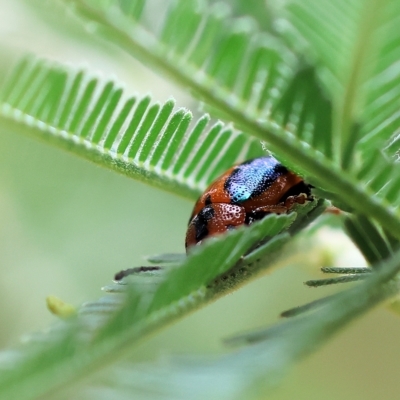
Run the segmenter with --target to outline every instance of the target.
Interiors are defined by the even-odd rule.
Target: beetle
[[[189,220],[185,243],[186,251],[196,244],[200,244],[203,240],[242,225],[249,225],[271,213],[279,214],[288,212],[295,203],[303,204],[308,200],[312,200],[311,191],[311,186],[304,182],[302,178],[289,170],[272,156],[266,156],[246,161],[231,168],[213,182],[208,187],[195,204]]]
[[[185,245],[187,253],[196,245],[200,244],[206,239],[215,235],[224,233],[241,225],[249,225],[271,213],[287,213],[296,204],[303,204],[309,200],[313,200],[311,193],[312,186],[304,182],[302,178],[289,170],[272,156],[266,156],[246,161],[231,168],[213,182],[208,187],[195,204],[190,218],[186,235]],[[156,271],[162,268],[158,266],[142,266],[121,271],[115,275],[114,279],[118,281],[131,274]]]

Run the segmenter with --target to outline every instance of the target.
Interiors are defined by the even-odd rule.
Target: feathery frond
[[[16,398],[20,400],[39,396],[85,373],[89,365],[100,365],[122,356],[121,350],[134,344],[136,340],[164,323],[169,322],[199,305],[221,296],[226,289],[236,287],[249,278],[271,266],[286,241],[278,241],[280,235],[287,237],[286,231],[297,217],[303,218],[308,215],[300,212],[287,215],[271,215],[249,227],[242,227],[232,231],[225,235],[208,240],[180,263],[170,267],[160,274],[146,273],[129,277],[121,284],[116,284],[107,288],[112,294],[102,298],[96,302],[87,303],[81,307],[76,318],[61,321],[46,333],[40,333],[31,336],[24,346],[7,353],[0,353],[0,396],[4,398]],[[251,264],[241,261],[241,256],[247,253],[250,256],[256,243],[262,244],[263,252],[256,257],[250,257]],[[267,252],[267,245],[270,241],[271,245]],[[223,275],[225,279],[216,279]],[[237,264],[238,268],[231,269]]]
[[[16,67],[0,92],[0,119],[9,126],[21,128],[48,141],[53,142],[77,154],[130,176],[189,197],[195,198],[211,180],[236,162],[266,154],[257,141],[218,122],[210,127],[210,117],[205,115],[192,125],[192,114],[184,108],[175,109],[175,103],[172,99],[163,104],[153,103],[150,96],[126,98],[120,85],[97,77],[84,70],[75,70],[53,63],[27,57]]]
[[[366,85],[367,96],[363,113],[363,120],[365,124],[361,133],[360,144],[360,148],[366,152],[373,151],[377,148],[383,148],[385,143],[395,140],[399,133],[400,116],[400,33],[398,28],[400,21],[400,4],[396,1],[391,0],[383,2],[381,14],[381,27],[376,31],[377,36],[376,40],[379,44],[378,52],[374,60],[375,63],[373,71]]]
[[[292,362],[300,359],[329,339],[345,323],[367,311],[372,304],[379,304],[400,290],[395,282],[387,283],[389,277],[394,275],[399,268],[398,255],[384,265],[376,266],[376,273],[370,275],[364,283],[347,291],[329,296],[309,305],[302,311],[308,311],[308,315],[301,315],[269,328],[241,334],[226,340],[226,344],[233,346],[251,344],[233,353],[212,358],[173,358],[160,360],[156,363],[126,364],[115,368],[108,377],[102,377],[100,385],[85,391],[84,396],[86,400],[108,396],[117,399],[135,395],[145,399],[154,399],[156,389],[156,394],[160,400],[193,398],[198,399],[206,398],[217,393],[217,399],[241,399],[253,394],[255,399],[264,398],[270,389],[277,384],[277,380]]]
[[[142,14],[140,18],[131,18],[114,0],[101,8],[86,0],[64,0],[68,3],[73,3],[76,11],[82,16],[98,23],[98,33],[114,38],[116,43],[132,54],[161,70],[185,86],[189,86],[198,97],[219,116],[235,122],[239,128],[249,130],[248,124],[242,125],[244,119],[266,121],[267,127],[257,129],[259,137],[273,142],[268,135],[272,129],[268,123],[277,124],[291,134],[292,146],[297,145],[311,137],[316,150],[327,153],[327,157],[331,156],[332,147],[331,124],[331,105],[320,87],[312,69],[307,66],[277,38],[259,31],[250,18],[232,18],[228,8],[220,3],[207,7],[207,3],[202,1],[188,2],[180,0],[176,2],[166,1],[167,12],[161,15],[161,31],[155,30],[151,23],[152,2],[148,1],[149,15]],[[318,110],[308,107],[310,101],[321,105]],[[290,167],[296,166],[292,159]],[[241,114],[244,118],[238,117],[237,113]],[[266,136],[264,130],[270,131]],[[255,135],[254,128],[250,133]]]
[[[352,155],[356,149],[365,155],[383,147],[384,142],[398,135],[400,99],[400,33],[398,29],[400,6],[396,0],[379,1],[375,0],[332,1],[305,0],[307,1],[289,0],[282,10],[283,21],[281,25],[281,32],[289,38],[294,47],[302,49],[312,64],[317,64],[319,74],[335,100],[334,121],[336,144],[341,150],[342,163],[346,168],[352,166]]]
[[[183,85],[188,86],[212,109],[247,133],[266,141],[270,150],[278,154],[280,160],[293,170],[304,175],[316,186],[323,189],[348,207],[357,210],[360,214],[373,215],[376,220],[396,237],[400,238],[400,216],[395,208],[388,208],[386,198],[374,194],[365,182],[357,179],[361,174],[359,160],[368,154],[358,154],[362,147],[355,149],[360,133],[363,129],[359,102],[366,97],[364,86],[371,69],[353,58],[354,63],[349,67],[345,50],[335,64],[345,63],[344,70],[338,69],[331,73],[338,83],[340,94],[333,96],[334,102],[329,99],[330,92],[323,89],[319,82],[321,71],[320,63],[311,69],[304,68],[304,55],[308,54],[304,46],[290,51],[278,40],[279,50],[273,45],[277,39],[263,35],[267,49],[260,52],[265,56],[254,59],[260,35],[254,28],[244,30],[243,19],[235,20],[224,14],[220,18],[221,5],[204,10],[201,6],[202,2],[166,2],[171,7],[166,14],[161,16],[163,29],[157,32],[146,22],[145,13],[137,20],[125,15],[119,6],[112,0],[104,7],[97,6],[87,0],[64,0],[74,4],[76,12],[85,19],[97,23],[97,32],[109,38],[131,54],[169,75]],[[361,22],[368,22],[366,26],[378,31],[382,21],[368,7],[360,20],[356,12],[350,10],[343,20],[347,20],[354,38],[358,37]],[[362,38],[361,42],[356,44],[359,53],[369,62],[372,56],[366,48],[367,42]],[[200,62],[191,59],[192,51],[199,44],[206,46]],[[201,21],[215,21],[217,17],[221,28],[214,31]],[[175,29],[177,25],[187,27],[190,33],[180,37]],[[286,24],[290,24],[289,11],[282,12],[278,10],[278,14]],[[320,36],[321,42],[318,48],[322,51],[324,40],[330,38],[323,31]],[[339,6],[333,3],[328,8],[338,9],[332,14],[343,13]],[[307,1],[307,13],[313,13],[312,0]],[[247,69],[251,64],[257,62],[257,70]],[[321,6],[316,6],[315,13],[324,12]],[[357,1],[348,6],[357,9]],[[180,44],[172,47],[173,39]],[[308,38],[311,44],[318,38]],[[310,102],[317,107],[305,107]],[[345,88],[346,83],[351,81],[351,87]],[[357,74],[357,79],[351,80],[353,74]],[[353,50],[353,44],[348,44],[349,49]],[[236,51],[224,52],[224,48]],[[345,106],[348,102],[350,112]]]

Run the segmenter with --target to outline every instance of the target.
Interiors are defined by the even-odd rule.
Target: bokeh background
[[[115,271],[144,264],[143,255],[167,252],[183,252],[186,224],[193,204],[186,200],[134,181],[28,137],[12,134],[0,128],[0,305],[0,347],[15,345],[25,333],[46,328],[54,319],[45,306],[45,297],[52,294],[75,305],[101,297],[100,288],[109,283]],[[319,256],[326,251],[331,252],[338,265],[353,266],[363,264],[361,257],[344,235],[336,230],[325,228],[307,244],[308,251],[291,254],[285,266],[175,324],[142,344],[135,353],[136,360],[155,360],[163,355],[189,353],[212,353],[226,351],[220,339],[236,333],[276,322],[281,311],[339,289],[309,289],[302,285],[303,281],[319,276],[318,269]],[[292,399],[350,399],[355,400],[398,399],[400,390],[398,371],[400,367],[400,318],[381,307],[358,320],[322,349],[296,366],[269,399],[275,400]],[[65,16],[65,26],[52,27],[52,18],[43,7],[35,8],[36,2],[29,2],[0,0],[0,63],[7,64],[20,54],[26,51],[91,69],[125,83],[128,92],[152,93],[155,100],[164,101],[172,95],[180,105],[196,111],[198,106],[185,91],[169,83],[112,47],[68,28],[74,24]],[[62,7],[55,12],[65,13]]]

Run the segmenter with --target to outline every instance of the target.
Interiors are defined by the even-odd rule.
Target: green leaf
[[[390,160],[386,155],[379,151],[376,151],[363,159],[362,167],[357,172],[357,177],[365,186],[372,196],[373,196],[384,204],[391,212],[396,213],[400,203],[400,199],[398,195],[398,190],[400,183],[400,173],[398,162]]]
[[[392,255],[393,251],[392,246],[378,229],[375,224],[366,217],[354,215],[346,218],[345,223],[346,231],[360,250],[368,262],[372,264],[388,258]]]
[[[360,316],[374,306],[398,293],[399,287],[397,281],[390,281],[398,272],[400,268],[399,257],[400,253],[397,251],[389,260],[381,261],[373,266],[374,271],[363,283],[343,292],[330,296],[316,309],[310,314],[299,318],[293,318],[287,321],[269,328],[242,334],[228,339],[226,343],[232,345],[239,345],[253,343],[264,342],[268,345],[270,341],[281,340],[285,335],[286,339],[282,342],[298,357],[304,356],[304,352],[312,351],[314,347],[331,336],[345,324]],[[301,336],[296,335],[302,330]],[[299,340],[294,340],[296,336]]]
[[[376,20],[372,10],[375,3],[368,4],[361,16],[356,12],[361,4],[356,0],[342,9],[331,2],[327,7],[334,16],[345,14],[341,28],[331,27],[341,39],[329,44],[340,43],[342,39],[350,42],[335,63],[335,71],[331,73],[337,84],[332,84],[333,101],[329,96],[332,92],[322,89],[318,77],[322,74],[320,65],[310,69],[304,68],[304,46],[294,49],[300,53],[298,57],[284,46],[281,41],[259,33],[247,19],[231,19],[224,6],[204,8],[201,3],[175,1],[162,20],[163,31],[157,32],[143,15],[140,20],[134,20],[126,16],[114,2],[103,8],[95,6],[85,0],[63,0],[75,4],[75,11],[86,21],[96,22],[96,33],[103,35],[128,52],[171,77],[184,86],[189,86],[198,97],[225,119],[233,122],[245,132],[266,141],[270,150],[288,167],[303,175],[316,186],[358,213],[371,216],[396,237],[400,239],[400,216],[395,208],[388,208],[388,199],[394,197],[391,190],[386,198],[386,190],[376,193],[364,178],[359,155],[353,149],[364,126],[360,113],[366,79],[371,73],[370,62],[365,68],[361,60],[370,59],[375,53],[365,47],[369,44],[361,34],[366,29],[379,30],[381,19]],[[324,7],[309,0],[304,5],[306,14],[318,19],[319,12],[325,13]],[[321,38],[321,42],[316,47],[328,57],[330,50],[323,50],[325,42],[329,40],[329,34],[322,32],[309,40]],[[191,33],[181,38],[176,29],[178,25],[185,30],[187,25]],[[359,60],[353,56],[348,58],[348,48],[363,57]],[[198,44],[200,48],[201,59],[192,58]],[[315,27],[317,32],[325,26],[323,21]],[[350,28],[349,39],[343,37]],[[339,46],[332,55],[341,51]],[[360,38],[360,42],[350,41]],[[174,45],[176,41],[180,43],[178,47]]]
[[[399,60],[400,56],[400,33],[398,29],[400,5],[396,0],[381,1],[373,0],[340,0],[333,2],[329,1],[309,0],[304,1],[290,0],[280,12],[280,25],[282,34],[287,37],[294,47],[302,49],[313,65],[317,64],[318,72],[334,99],[335,146],[341,149],[341,161],[346,169],[353,164],[350,155],[357,149],[364,153],[374,152],[377,148],[381,148],[388,139],[397,137],[397,129],[399,120],[400,76]]]
[[[247,116],[257,120],[268,120],[286,128],[297,137],[296,143],[310,139],[317,150],[329,154],[332,150],[331,123],[331,105],[319,85],[312,68],[306,66],[278,39],[258,30],[253,20],[249,18],[232,18],[227,7],[219,3],[208,7],[206,2],[200,1],[188,2],[180,0],[175,2],[167,1],[165,5],[166,12],[160,24],[163,28],[158,31],[150,23],[153,2],[148,1],[149,15],[144,15],[139,19],[132,19],[117,2],[110,1],[107,6],[97,7],[91,2],[84,0],[73,1],[65,0],[65,2],[74,4],[76,12],[84,18],[97,23],[96,33],[101,34],[133,55],[165,73],[183,85],[188,86],[215,112],[221,117],[234,121],[240,128],[243,121],[235,115],[237,109]],[[310,104],[319,104],[318,109],[313,109]],[[242,127],[249,128],[246,122]]]
[[[377,148],[382,148],[386,141],[395,142],[398,135],[398,130],[400,118],[399,112],[400,106],[400,33],[398,28],[400,21],[400,4],[396,1],[384,1],[381,12],[382,23],[380,28],[377,32],[379,47],[375,57],[375,63],[373,72],[367,83],[367,91],[365,106],[363,112],[365,124],[360,142],[361,151],[373,151]],[[389,155],[394,154],[393,150],[397,151],[400,147],[392,144],[388,150]]]
[[[31,336],[24,346],[0,354],[0,398],[16,398],[20,400],[41,396],[50,391],[57,391],[65,385],[71,386],[76,380],[125,356],[126,352],[146,335],[194,309],[199,307],[238,287],[273,264],[274,260],[282,253],[282,248],[289,236],[287,232],[290,226],[296,218],[305,218],[309,215],[304,210],[304,215],[299,217],[296,213],[285,215],[270,215],[249,227],[244,226],[207,241],[201,246],[196,247],[190,255],[178,264],[168,267],[163,271],[136,274],[106,289],[112,293],[94,302],[86,303],[79,309],[77,318],[61,321],[45,333],[40,333]],[[325,206],[314,202],[306,205],[307,209]],[[247,259],[242,257],[247,253]]]
[[[321,89],[313,67],[303,67],[297,72],[280,98],[273,108],[271,114],[272,119],[296,135],[298,140],[321,152],[326,157],[331,160],[334,156],[333,151],[334,149],[332,131],[332,107],[330,101]]]
[[[139,98],[135,96],[127,97],[119,84],[96,76],[84,70],[75,70],[58,64],[27,57],[15,67],[0,91],[0,121],[5,128],[14,131],[22,131],[41,138],[97,163],[140,180],[191,198],[196,198],[210,181],[236,162],[265,154],[258,142],[217,122],[211,127],[209,115],[205,115],[193,124],[191,112],[183,108],[175,109],[175,102],[172,98],[164,104],[153,103],[150,96]]]
[[[279,382],[282,377],[294,362],[301,359],[329,340],[336,332],[374,306],[386,300],[399,292],[398,282],[386,283],[400,270],[399,251],[391,260],[374,266],[375,273],[363,283],[351,289],[320,299],[317,306],[310,309],[311,313],[288,320],[272,327],[242,334],[228,339],[226,343],[230,345],[248,345],[237,351],[217,357],[177,357],[160,360],[155,363],[145,363],[137,364],[127,363],[114,369],[107,376],[102,376],[101,385],[85,390],[84,399],[100,398],[102,392],[113,398],[117,399],[125,396],[139,396],[144,399],[201,399],[213,397],[220,399],[264,399]]]

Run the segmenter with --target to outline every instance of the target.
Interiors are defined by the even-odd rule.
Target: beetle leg
[[[289,210],[290,207],[286,206],[286,204],[280,204],[276,205],[270,205],[259,207],[252,211],[250,214],[253,213],[257,214],[258,213],[263,213],[265,214],[270,213],[274,213],[278,214],[285,213]]]
[[[260,220],[266,216],[268,214],[274,213],[276,214],[280,214],[287,213],[289,209],[289,208],[282,204],[278,204],[280,205],[270,205],[259,207],[252,211],[246,213],[246,218],[245,223],[248,225],[254,222],[255,221]]]
[[[289,196],[285,201],[284,203],[285,207],[290,208],[295,204],[304,204],[308,199],[307,194],[303,193],[301,193],[301,194],[293,196]]]

